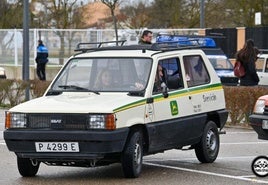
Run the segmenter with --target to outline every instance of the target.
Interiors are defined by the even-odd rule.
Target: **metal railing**
[[[73,54],[76,47],[78,43],[85,42],[103,42],[107,41],[116,40],[114,35],[114,30],[112,29],[96,30],[98,29],[29,29],[29,43],[30,57],[29,61],[30,65],[35,65],[35,58],[36,54],[37,42],[40,38],[49,50],[49,65],[61,65]],[[23,29],[0,29],[0,48],[0,66],[21,66],[23,59]],[[126,40],[125,45],[137,44],[142,30],[124,29],[118,29],[119,40]],[[200,29],[154,29],[150,30],[154,33],[154,38],[159,33],[168,33],[186,35],[198,35]]]

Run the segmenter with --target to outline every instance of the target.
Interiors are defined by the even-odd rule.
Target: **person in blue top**
[[[35,60],[37,64],[37,75],[40,80],[45,81],[46,79],[46,73],[45,71],[46,65],[48,61],[48,50],[43,43],[42,40],[38,40],[37,52],[37,56],[36,56]]]

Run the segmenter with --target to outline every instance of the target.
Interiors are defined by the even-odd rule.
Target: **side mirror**
[[[162,82],[161,85],[162,93],[165,99],[166,98],[169,96],[168,92],[168,88],[164,82]]]

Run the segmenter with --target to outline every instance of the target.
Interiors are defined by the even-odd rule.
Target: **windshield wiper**
[[[99,95],[100,93],[99,92],[90,90],[86,88],[74,85],[60,85],[58,86],[59,88],[68,89],[82,90],[85,91],[92,92]]]
[[[131,96],[139,96],[143,97],[145,93],[145,91],[143,90],[139,91],[132,91],[128,92],[128,94],[126,95]]]
[[[82,90],[89,90],[87,88],[79,87],[81,86],[71,85],[60,85],[57,87],[65,89],[69,89]]]

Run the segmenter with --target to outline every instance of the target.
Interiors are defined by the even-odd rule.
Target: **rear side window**
[[[197,56],[185,56],[183,57],[183,61],[185,68],[186,76],[186,80],[189,87],[205,84],[209,83],[209,81],[210,81],[208,72],[206,68],[203,60],[201,56],[195,55]]]

